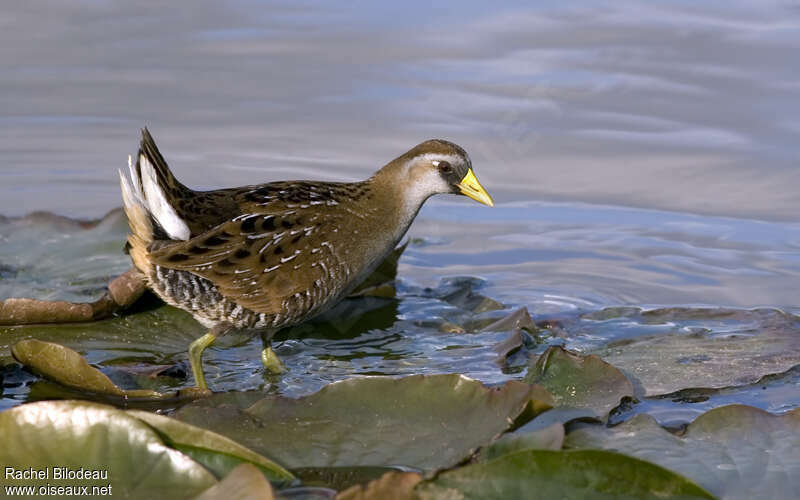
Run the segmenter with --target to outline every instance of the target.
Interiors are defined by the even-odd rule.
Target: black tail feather
[[[139,153],[136,160],[136,170],[140,180],[141,178],[141,168],[139,164],[139,156],[144,155],[153,166],[156,171],[159,185],[165,193],[169,193],[176,197],[183,197],[192,195],[193,191],[178,181],[172,173],[158,148],[147,127],[142,129],[142,136],[140,144]]]

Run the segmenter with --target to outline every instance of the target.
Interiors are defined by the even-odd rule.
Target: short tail
[[[157,148],[148,130],[144,129],[142,133],[142,139],[135,166],[130,156],[128,163],[129,177],[119,170],[124,207],[131,230],[128,240],[132,257],[137,267],[144,269],[141,265],[151,243],[156,240],[188,240],[191,234],[188,226],[171,203],[179,196],[187,195],[192,192],[175,179]]]

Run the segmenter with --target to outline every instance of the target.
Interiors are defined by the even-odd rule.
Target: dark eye
[[[441,161],[438,166],[441,172],[445,174],[449,174],[453,172],[453,168],[451,164],[449,162],[445,161]]]

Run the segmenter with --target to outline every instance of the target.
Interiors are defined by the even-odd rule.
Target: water
[[[493,209],[442,196],[427,203],[410,232],[413,242],[400,263],[399,301],[378,306],[338,332],[294,332],[278,349],[291,371],[281,380],[264,379],[258,368],[258,342],[209,351],[210,382],[220,389],[257,387],[293,394],[309,392],[330,381],[355,374],[460,371],[492,383],[519,375],[522,365],[499,371],[491,346],[505,337],[502,333],[445,334],[425,321],[475,322],[526,306],[537,320],[559,321],[566,333],[543,340],[586,351],[603,349],[609,342],[704,329],[752,329],[752,317],[721,326],[713,316],[654,324],[627,315],[604,322],[586,318],[614,307],[691,307],[776,308],[791,314],[798,311],[800,176],[795,165],[800,134],[799,10],[781,2],[694,2],[598,4],[512,3],[496,9],[477,2],[460,3],[457,10],[415,2],[398,8],[365,3],[341,10],[316,2],[284,4],[197,2],[189,13],[178,5],[38,2],[8,6],[0,18],[0,214],[12,217],[43,209],[74,217],[97,218],[120,204],[117,170],[136,149],[139,128],[148,125],[179,179],[201,189],[293,178],[352,180],[364,178],[390,159],[429,137],[449,138],[469,150],[478,176],[499,204]],[[81,300],[95,298],[108,278],[128,268],[121,247],[125,223],[113,218],[87,232],[48,223],[0,222],[0,299],[12,296]],[[166,363],[184,360],[187,342],[202,331],[191,320],[168,315],[158,320],[181,333],[168,339],[147,337],[150,349],[104,339],[102,331],[76,336],[72,345],[98,364],[125,357]],[[504,304],[505,310],[473,315],[441,300],[451,277],[474,278],[478,292]],[[783,390],[777,400],[741,393],[741,401],[782,412],[800,404],[785,384]],[[3,347],[30,330],[5,329]],[[27,390],[6,387],[4,395],[17,402]],[[675,412],[698,404],[665,400]],[[117,324],[104,333],[123,336],[126,326]],[[737,399],[726,392],[708,401]]]

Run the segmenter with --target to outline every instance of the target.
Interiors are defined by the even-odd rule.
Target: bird
[[[475,177],[470,157],[459,145],[437,138],[420,143],[388,163],[366,180],[354,182],[283,181],[206,191],[192,190],[176,179],[145,126],[135,162],[129,156],[127,173],[119,171],[124,210],[130,227],[126,247],[135,268],[141,273],[148,287],[165,302],[188,312],[209,331],[189,345],[188,353],[196,387],[208,391],[202,364],[202,353],[221,336],[236,331],[260,333],[265,345],[260,357],[267,371],[280,372],[285,369],[269,342],[277,330],[304,322],[326,311],[354,290],[400,242],[426,200],[433,195],[448,193],[463,195],[491,207],[495,202]]]

